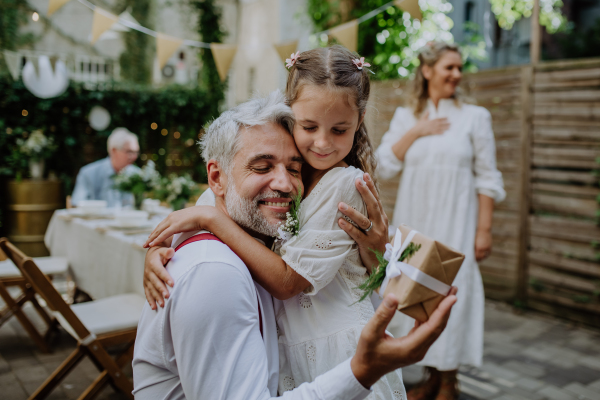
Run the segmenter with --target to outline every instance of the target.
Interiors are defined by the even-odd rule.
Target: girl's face
[[[296,101],[291,105],[296,121],[293,135],[297,148],[306,162],[317,170],[326,170],[339,166],[346,166],[343,160],[349,153],[352,148],[355,134],[362,120],[356,107],[352,106],[353,98],[343,91],[333,91],[318,85],[304,85]]]
[[[425,65],[423,67],[423,75],[428,82],[430,93],[433,91],[441,98],[449,98],[455,93],[456,89],[460,82],[462,77],[462,69],[463,65],[461,55],[454,51],[446,51],[432,67]]]

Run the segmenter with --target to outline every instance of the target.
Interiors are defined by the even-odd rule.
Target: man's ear
[[[225,193],[225,189],[227,186],[227,177],[223,170],[215,159],[210,159],[207,164],[207,170],[208,182],[209,186],[213,192],[217,197],[224,197]]]

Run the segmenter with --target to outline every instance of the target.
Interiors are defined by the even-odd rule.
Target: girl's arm
[[[291,268],[275,253],[266,247],[261,245],[249,234],[240,227],[227,215],[214,206],[195,206],[182,210],[173,212],[158,225],[149,237],[145,247],[154,246],[176,233],[198,230],[207,230],[213,233],[237,254],[247,266],[254,279],[258,283],[277,299],[284,300],[295,296],[310,286],[309,282]]]
[[[280,300],[285,300],[295,296],[310,286],[309,282],[283,261],[281,257],[267,247],[260,244],[230,218],[216,208],[210,206],[212,212],[207,222],[206,228],[224,242],[241,258],[248,268],[255,281],[268,291],[272,296]]]

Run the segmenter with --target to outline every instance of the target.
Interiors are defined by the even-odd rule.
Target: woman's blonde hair
[[[369,73],[366,68],[358,69],[353,60],[360,57],[342,46],[336,45],[330,47],[318,48],[301,53],[290,70],[286,87],[286,99],[290,106],[297,100],[303,86],[309,84],[323,86],[333,90],[342,90],[350,93],[354,99],[359,113],[359,118],[363,116],[365,112],[370,92],[370,86]],[[368,173],[375,180],[374,172],[376,167],[373,147],[370,141],[365,124],[363,119],[354,136],[353,146],[350,152],[343,160],[348,164]]]
[[[435,65],[446,52],[452,51],[460,54],[460,50],[457,45],[440,41],[431,41],[421,49],[418,58],[420,63],[416,70],[414,78],[411,83],[410,87],[408,104],[413,110],[415,117],[419,118],[421,114],[425,109],[429,98],[428,87],[428,81],[423,75],[422,69],[424,65],[431,67]],[[458,105],[462,100],[462,96],[458,87],[452,97]]]

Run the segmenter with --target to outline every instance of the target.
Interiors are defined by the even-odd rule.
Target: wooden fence
[[[487,297],[507,301],[600,327],[600,229],[597,223],[600,196],[599,177],[594,175],[594,170],[600,170],[600,95],[600,60],[594,60],[542,63],[535,67],[523,66],[484,71],[464,76],[462,87],[468,96],[491,112],[496,140],[498,167],[503,175],[507,198],[495,208],[493,226],[493,254],[480,264]],[[382,136],[387,130],[396,107],[403,105],[406,94],[405,82],[401,81],[373,82],[370,108],[366,120],[374,145],[379,145]],[[399,181],[381,182],[381,194],[385,209],[391,220]]]

